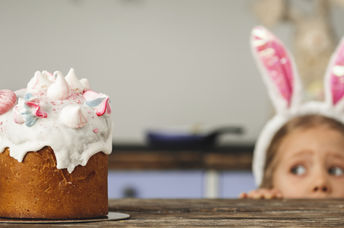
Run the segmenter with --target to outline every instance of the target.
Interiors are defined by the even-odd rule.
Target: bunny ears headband
[[[331,58],[326,73],[324,82],[325,96],[325,101],[321,102],[316,101],[302,102],[303,98],[303,93],[301,82],[296,69],[295,64],[291,56],[280,40],[263,27],[257,27],[252,30],[251,39],[251,43],[252,51],[272,101],[276,110],[276,115],[266,124],[261,133],[256,144],[253,159],[253,172],[257,186],[261,184],[263,178],[266,155],[267,150],[273,137],[282,126],[292,118],[303,115],[310,114],[317,114],[329,117],[335,119],[344,124],[344,37]]]

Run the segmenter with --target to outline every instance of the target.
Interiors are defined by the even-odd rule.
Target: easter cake
[[[41,72],[37,71],[25,88],[14,92],[10,90],[0,90],[0,217],[15,218],[67,219],[80,218],[91,218],[105,216],[108,212],[107,180],[108,164],[107,156],[112,150],[112,136],[109,97],[91,90],[87,79],[78,80],[72,68],[65,77],[61,72],[50,73],[45,71]]]

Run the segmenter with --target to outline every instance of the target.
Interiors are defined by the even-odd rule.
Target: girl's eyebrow
[[[290,155],[285,156],[285,159],[289,160],[291,162],[295,160],[299,159],[303,157],[309,157],[313,155],[314,153],[314,151],[310,150],[301,150],[297,152],[292,154],[293,155],[288,154]]]
[[[314,153],[314,151],[312,150],[301,150],[297,152],[292,155],[292,157],[307,156],[313,155]]]
[[[328,158],[334,158],[344,160],[344,154],[332,152],[328,154]]]

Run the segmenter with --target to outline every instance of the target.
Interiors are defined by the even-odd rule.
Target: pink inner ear
[[[293,91],[293,74],[291,62],[287,52],[285,48],[281,42],[265,29],[261,27],[258,27],[253,30],[253,46],[258,55],[259,60],[261,61],[271,79],[277,87],[279,91],[283,98],[287,101],[288,107],[290,107]]]
[[[332,101],[334,105],[343,97],[344,93],[344,42],[342,42],[340,46],[335,55],[332,65],[330,69],[330,78],[332,97]]]

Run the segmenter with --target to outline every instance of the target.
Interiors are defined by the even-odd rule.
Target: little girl
[[[301,83],[296,71],[294,63],[281,42],[264,28],[258,27],[252,31],[252,48],[271,98],[276,109],[277,113],[265,126],[257,142],[254,153],[253,166],[253,172],[259,189],[239,195],[243,198],[323,198],[327,197],[336,198],[344,198],[344,98],[344,51],[344,40],[338,47],[329,64],[325,78],[325,102],[314,101],[303,103]]]

